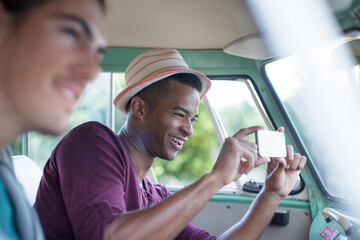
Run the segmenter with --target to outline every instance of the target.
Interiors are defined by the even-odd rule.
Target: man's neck
[[[129,132],[126,128],[122,128],[119,135],[125,145],[126,148],[131,160],[133,163],[137,173],[140,184],[141,183],[154,163],[155,159],[148,154],[145,147],[142,142],[138,139],[137,140],[138,135],[135,133],[134,134],[130,133]]]

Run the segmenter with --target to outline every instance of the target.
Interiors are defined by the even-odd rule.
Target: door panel
[[[196,225],[207,230],[211,235],[219,236],[242,218],[245,214],[249,207],[249,204],[242,204],[218,202],[209,202],[195,217],[192,222]],[[270,225],[268,226],[260,239],[267,240],[283,239],[300,240],[304,240],[309,239],[309,232],[311,221],[310,213],[308,209],[283,208],[279,208],[279,210],[289,210],[289,223],[285,226],[278,226]]]

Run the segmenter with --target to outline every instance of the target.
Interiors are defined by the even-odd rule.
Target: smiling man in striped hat
[[[193,133],[192,125],[197,120],[199,103],[211,86],[210,80],[203,74],[189,68],[178,51],[173,49],[156,49],[142,53],[131,62],[125,73],[126,88],[115,98],[114,103],[117,109],[126,114],[127,118],[118,136],[102,124],[95,122],[86,123],[72,130],[58,145],[44,168],[44,176],[40,185],[35,205],[47,237],[53,239],[213,239],[217,238],[189,222],[220,188],[250,171],[255,166],[268,162],[269,175],[265,186],[242,221],[226,232],[219,238],[257,239],[270,220],[274,211],[282,198],[290,192],[305,162],[305,158],[293,152],[291,147],[287,148],[287,157],[274,160],[258,157],[256,145],[242,139],[262,127],[254,127],[243,129],[225,141],[218,158],[212,170],[193,184],[173,195],[161,184],[153,184],[146,175],[157,157],[167,160],[173,160],[184,144]]]

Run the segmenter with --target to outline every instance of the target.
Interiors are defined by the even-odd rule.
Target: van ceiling
[[[109,47],[125,47],[148,48],[166,47],[184,49],[221,49],[229,43],[239,38],[258,32],[258,28],[252,19],[244,0],[150,0],[107,0],[107,13],[106,17],[108,44]]]

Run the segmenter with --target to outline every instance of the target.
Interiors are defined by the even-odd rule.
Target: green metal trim
[[[360,27],[360,23],[355,20],[352,15],[355,13],[353,12],[360,12],[360,5],[359,1],[355,0],[353,0],[351,4],[349,4],[349,7],[345,9],[337,10],[339,11],[335,12],[336,18],[341,28],[341,29],[345,30],[354,28],[358,28]]]
[[[125,72],[126,69],[129,63],[138,55],[142,52],[143,52],[149,49],[139,48],[122,48],[108,47],[106,51],[105,57],[101,65],[102,66],[102,70],[108,72]]]
[[[255,62],[251,59],[237,57],[225,53],[221,50],[179,50],[190,68],[201,72],[207,75],[253,75],[258,74]],[[103,71],[114,72],[124,72],[131,61],[139,54],[150,49],[138,48],[117,48],[111,47],[107,49],[105,58],[101,65],[103,70]]]
[[[211,198],[210,202],[230,203],[239,204],[249,205],[254,201],[255,197],[255,196],[234,195],[222,194],[216,194]],[[307,201],[292,199],[283,199],[279,205],[279,207],[283,208],[300,209],[310,210],[310,203]]]

